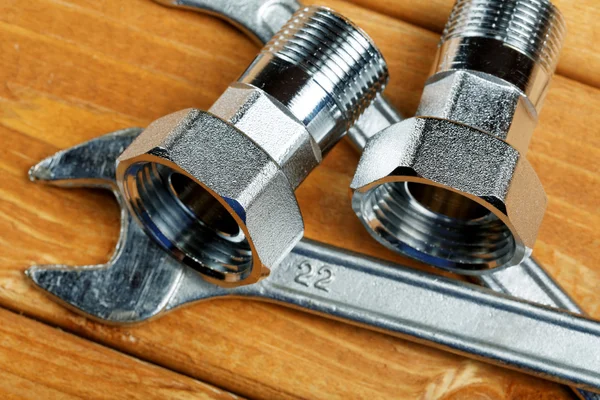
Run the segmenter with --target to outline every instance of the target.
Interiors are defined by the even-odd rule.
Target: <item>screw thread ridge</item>
[[[377,238],[381,238],[387,247],[391,243],[394,249],[400,242],[417,251],[428,254],[430,260],[437,258],[454,262],[460,260],[464,272],[470,268],[474,273],[487,264],[501,265],[510,260],[515,250],[514,240],[507,227],[491,213],[483,217],[470,220],[462,220],[446,217],[440,214],[426,210],[413,196],[405,182],[393,182],[380,185],[366,192],[353,207],[359,210],[368,230]]]
[[[325,90],[330,94],[344,115],[349,125],[353,123],[371,103],[378,93],[382,91],[388,79],[387,66],[382,55],[368,36],[350,21],[334,11],[324,7],[306,7],[297,11],[292,18],[271,40],[263,49],[262,53],[270,53],[302,68]]]
[[[556,7],[550,2],[546,0],[457,0],[442,35],[441,44],[455,37],[479,37],[499,40],[526,55],[543,66],[548,72],[553,73],[556,67],[564,35],[566,31],[563,17]]]

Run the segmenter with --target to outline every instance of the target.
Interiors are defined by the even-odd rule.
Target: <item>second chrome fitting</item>
[[[299,10],[263,49],[237,82],[233,83],[207,112],[195,109],[184,110],[154,121],[117,160],[117,182],[133,216],[149,235],[176,258],[199,272],[209,281],[225,286],[254,283],[263,277],[287,255],[303,235],[304,225],[294,192],[296,188],[383,89],[388,79],[387,67],[381,54],[368,36],[346,18],[327,8],[309,7]]]
[[[530,255],[545,211],[546,199],[540,180],[525,156],[549,83],[557,62],[564,32],[564,22],[558,10],[548,1],[496,0],[459,0],[455,5],[442,36],[432,74],[426,84],[416,116],[391,126],[375,136],[367,143],[351,186],[353,209],[372,236],[387,247],[429,264],[463,274],[479,274],[487,270],[517,264]]]

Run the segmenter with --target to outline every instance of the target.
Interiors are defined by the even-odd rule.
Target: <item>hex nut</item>
[[[322,162],[322,155],[318,145],[303,124],[287,109],[262,90],[251,85],[240,83],[234,83],[225,91],[209,110],[213,114],[232,124],[241,131],[267,153],[281,168],[295,189],[313,169]]]
[[[524,154],[527,150],[531,136],[537,122],[537,112],[527,97],[515,86],[492,75],[470,70],[457,70],[434,75],[425,86],[416,116],[438,118],[458,122],[489,133],[505,141]]]
[[[135,217],[144,221],[140,225],[163,246],[170,249],[176,244],[179,249],[179,258],[200,271],[211,281],[224,285],[242,280],[248,283],[257,281],[269,271],[265,266],[277,265],[302,236],[304,226],[293,188],[278,164],[258,145],[233,125],[207,112],[195,109],[187,109],[164,117],[151,124],[118,159],[117,175],[120,189],[133,200],[127,203]],[[190,204],[193,212],[216,212],[219,221],[224,220],[223,209],[231,216],[242,233],[227,235],[230,228],[222,228],[223,234],[211,233],[209,229],[200,237],[184,237],[182,229],[188,221],[185,214],[163,217],[163,213],[154,212],[157,207],[178,208],[169,202],[178,201],[163,186],[174,189],[172,178],[174,173],[184,175],[210,195],[194,194],[194,198],[204,199],[202,204]],[[191,256],[198,246],[203,246],[203,260]],[[209,220],[211,215],[196,215],[201,219]],[[207,197],[218,200],[218,204],[208,201]],[[218,268],[223,268],[223,276],[218,276]],[[161,186],[157,181],[170,183]],[[144,203],[143,208],[136,205]]]
[[[391,126],[370,140],[364,152],[351,186],[353,208],[369,232],[379,241],[395,251],[401,246],[410,255],[425,262],[430,262],[433,255],[447,260],[446,269],[474,273],[485,268],[493,268],[506,264],[517,264],[530,254],[545,211],[546,197],[538,177],[525,157],[507,143],[489,134],[467,126],[446,120],[416,117]],[[441,215],[423,206],[415,195],[420,183],[446,189],[449,196],[457,192],[485,212],[472,219],[462,221]]]

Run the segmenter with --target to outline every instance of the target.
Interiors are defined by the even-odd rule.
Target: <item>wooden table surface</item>
[[[74,265],[105,263],[113,250],[119,230],[117,205],[109,194],[92,190],[52,188],[27,182],[27,168],[54,152],[120,128],[145,125],[162,115],[189,107],[207,108],[253,58],[258,48],[235,29],[213,17],[160,7],[149,0],[0,0],[0,314],[0,398],[227,398],[231,394],[252,398],[539,399],[568,399],[572,394],[565,387],[377,333],[280,307],[251,301],[224,300],[196,304],[141,326],[120,328],[95,323],[62,308],[28,283],[22,272],[32,264],[64,263]],[[527,157],[540,175],[550,201],[534,254],[592,317],[600,318],[600,73],[600,53],[596,49],[600,36],[600,3],[596,0],[556,0],[566,18],[570,32]],[[434,55],[439,35],[453,1],[367,0],[314,0],[344,13],[365,29],[380,46],[388,62],[392,79],[386,93],[405,116],[414,113]],[[297,191],[308,237],[426,269],[387,251],[371,239],[349,208],[347,190],[358,158],[346,141],[340,143]]]

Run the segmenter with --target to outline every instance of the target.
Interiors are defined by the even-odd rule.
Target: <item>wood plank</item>
[[[257,48],[233,29],[214,18],[181,11],[164,9],[147,0],[91,2],[87,0],[37,0],[27,5],[8,0],[0,4],[0,139],[0,170],[4,179],[0,180],[0,305],[22,312],[123,351],[243,395],[259,398],[320,398],[343,397],[402,398],[571,398],[563,387],[354,327],[271,305],[248,301],[216,301],[192,306],[138,327],[119,328],[104,326],[75,315],[49,300],[27,282],[21,271],[35,263],[91,264],[107,261],[118,233],[118,211],[109,195],[97,191],[49,188],[27,182],[27,168],[53,152],[118,128],[149,123],[152,119],[185,107],[207,107],[252,58]],[[559,77],[551,88],[529,156],[547,188],[551,203],[535,253],[594,317],[600,316],[600,300],[594,292],[600,283],[598,220],[599,139],[595,130],[600,118],[596,111],[600,106],[599,90]],[[341,143],[297,191],[309,237],[397,261],[408,261],[383,249],[369,237],[349,208],[347,188],[358,158],[346,143]],[[393,78],[387,91],[395,104],[408,115],[414,112],[436,48],[437,34],[344,2],[329,0],[321,2],[340,10],[366,29],[383,49]]]
[[[564,16],[567,26],[567,33],[556,72],[572,79],[600,88],[600,77],[598,73],[600,66],[600,55],[594,46],[600,39],[600,26],[597,22],[600,18],[600,3],[596,0],[552,0]],[[397,18],[440,34],[452,9],[455,0],[404,1],[400,0],[346,0],[366,8],[374,10],[386,15]]]
[[[22,316],[0,308],[0,398],[5,399],[164,399],[231,399],[240,397],[190,378],[139,360]]]

